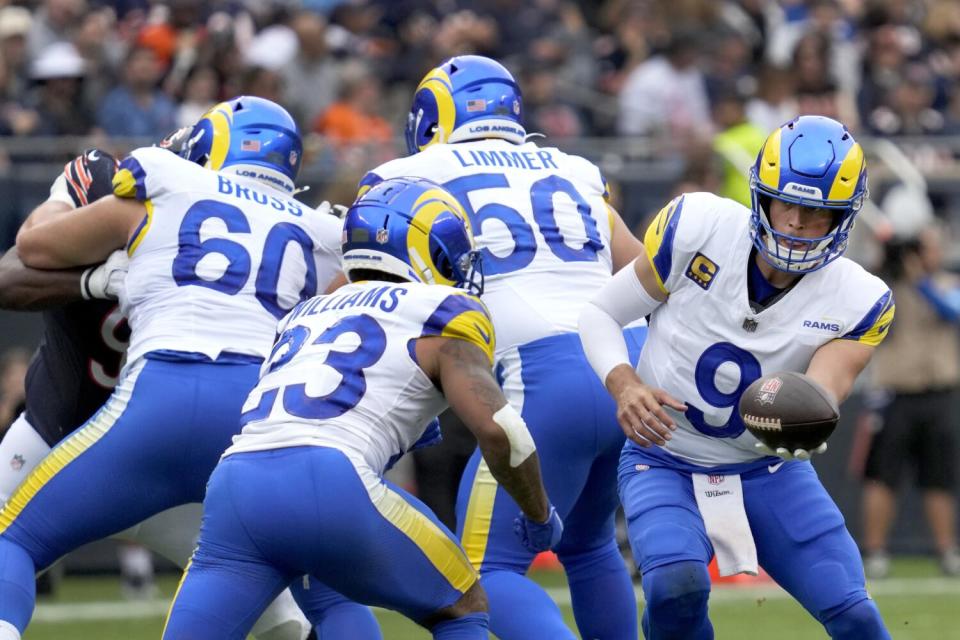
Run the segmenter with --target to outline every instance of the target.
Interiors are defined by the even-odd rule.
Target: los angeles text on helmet
[[[297,216],[302,216],[302,209],[295,200],[289,199],[281,199],[275,196],[269,196],[248,185],[244,186],[236,184],[224,176],[218,173],[218,189],[220,193],[264,205],[270,204],[275,209],[279,211],[286,211],[291,214]]]

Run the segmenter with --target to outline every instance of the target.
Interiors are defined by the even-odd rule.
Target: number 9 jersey
[[[613,218],[606,204],[606,185],[599,168],[583,158],[567,154],[555,148],[541,148],[530,142],[518,145],[497,138],[428,146],[416,155],[387,162],[366,175],[360,184],[360,195],[381,180],[404,176],[418,176],[437,182],[457,198],[469,216],[478,246],[482,250],[485,281],[483,299],[493,315],[497,338],[497,360],[501,360],[508,350],[549,336],[576,332],[580,309],[612,275],[611,241]]]
[[[114,179],[114,195],[144,202],[147,214],[127,246],[130,264],[121,306],[128,317],[132,333],[127,362],[133,362],[150,351],[171,351],[193,353],[215,359],[223,352],[266,358],[278,320],[300,301],[317,294],[318,283],[325,286],[339,269],[340,222],[333,216],[310,209],[278,189],[228,170],[213,172],[159,148],[136,149],[122,163]]]
[[[666,446],[643,449],[629,441],[626,447],[637,454],[657,458],[665,456],[670,465],[718,466],[748,463],[760,457],[754,448],[755,438],[747,432],[736,408],[741,394],[757,377],[777,371],[805,371],[818,347],[838,338],[876,345],[884,339],[894,315],[894,300],[886,283],[843,256],[821,269],[805,274],[779,299],[758,312],[751,307],[748,290],[748,264],[753,259],[749,209],[736,202],[707,193],[689,193],[670,202],[654,219],[643,238],[647,256],[660,286],[670,297],[651,314],[650,329],[637,367],[640,378],[654,387],[662,388],[689,407],[684,413],[666,408],[679,426]]]

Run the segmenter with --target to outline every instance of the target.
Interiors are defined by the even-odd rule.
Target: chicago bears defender
[[[345,215],[342,264],[351,283],[333,295],[320,296],[298,305],[279,325],[280,334],[257,385],[244,405],[244,428],[210,478],[200,542],[173,605],[163,637],[167,640],[202,638],[242,639],[263,605],[300,574],[309,573],[354,600],[395,609],[429,629],[437,640],[487,638],[486,600],[477,575],[454,537],[425,505],[382,477],[386,467],[423,440],[429,422],[449,404],[476,436],[490,471],[520,505],[512,515],[520,542],[536,552],[559,541],[563,526],[543,489],[535,446],[521,417],[507,403],[492,374],[495,331],[484,305],[473,294],[482,291],[480,261],[465,214],[451,195],[427,180],[406,178],[385,180],[361,196]]]
[[[767,139],[751,172],[752,210],[708,193],[688,193],[672,201],[654,220],[643,237],[647,254],[614,276],[580,315],[579,328],[589,359],[618,405],[618,416],[629,439],[620,461],[619,482],[634,556],[641,570],[646,601],[642,627],[647,640],[670,638],[706,639],[715,637],[706,613],[710,584],[706,565],[715,553],[721,574],[756,573],[758,563],[824,625],[830,637],[848,639],[890,638],[874,603],[866,593],[860,556],[839,512],[807,460],[813,451],[780,449],[776,458],[746,430],[736,407],[742,391],[762,375],[782,371],[805,372],[841,402],[887,332],[894,315],[893,297],[884,283],[841,255],[867,193],[867,173],[862,149],[842,124],[825,117],[803,116],[782,126]],[[637,370],[629,365],[620,325],[650,314],[649,334]]]
[[[17,490],[0,514],[0,592],[0,638],[19,637],[33,609],[32,574],[82,543],[109,535],[176,505],[202,501],[206,479],[237,429],[242,399],[256,381],[260,363],[269,350],[277,319],[297,302],[316,293],[317,283],[331,280],[337,267],[339,223],[329,216],[311,215],[291,196],[302,149],[293,119],[279,106],[262,99],[243,97],[216,106],[195,126],[186,160],[160,148],[139,149],[123,162],[114,179],[114,194],[73,212],[21,230],[17,250],[27,267],[61,269],[100,261],[116,248],[127,247],[131,262],[121,303],[132,329],[128,360],[119,384],[103,408],[48,455]]]
[[[387,177],[420,176],[442,183],[465,207],[482,249],[486,286],[483,298],[492,315],[498,338],[495,363],[505,396],[526,421],[540,453],[545,485],[567,527],[556,552],[568,575],[577,625],[583,637],[633,640],[637,635],[634,590],[615,541],[616,464],[625,438],[616,423],[615,408],[585,360],[575,329],[582,305],[621,267],[639,255],[643,248],[606,201],[606,184],[598,168],[583,158],[525,142],[520,88],[504,66],[480,55],[451,58],[427,74],[415,93],[407,127],[409,157],[391,161],[370,172],[361,183],[361,191]],[[477,451],[465,471],[458,498],[458,527],[462,542],[490,598],[491,630],[505,640],[540,637],[573,638],[556,605],[538,585],[524,577],[535,555],[519,544],[511,530],[516,504],[491,475]],[[634,352],[638,352],[645,327],[627,334]]]
[[[0,307],[15,310],[43,310],[44,334],[26,377],[26,410],[13,424],[0,442],[0,459],[10,463],[0,466],[0,504],[5,503],[17,486],[60,441],[85,422],[106,402],[117,382],[129,338],[129,328],[115,301],[127,271],[126,250],[116,250],[104,264],[84,269],[42,270],[24,267],[13,247],[0,261]],[[380,638],[378,627],[368,609],[353,604],[318,585],[308,592],[296,587],[298,601],[310,618],[309,625],[287,591],[277,598],[251,630],[259,640],[302,640],[311,624],[327,634],[346,628],[356,637]],[[101,149],[90,149],[68,163],[51,187],[50,197],[32,212],[23,225],[28,228],[111,194],[117,163],[113,156]],[[113,536],[117,538],[139,542],[184,568],[196,544],[202,511],[198,502],[169,509]],[[157,145],[179,155],[193,127],[184,127],[163,140]],[[316,259],[338,264],[338,255],[317,254]],[[338,231],[332,227],[327,231],[331,242],[338,241]]]

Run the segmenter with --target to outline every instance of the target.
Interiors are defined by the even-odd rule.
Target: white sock
[[[0,620],[0,640],[21,640],[21,635],[15,626],[6,621]]]

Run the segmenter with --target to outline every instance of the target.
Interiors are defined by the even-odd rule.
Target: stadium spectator
[[[748,120],[766,133],[771,132],[782,124],[799,115],[794,88],[794,78],[788,67],[763,66],[758,73],[758,89],[756,95],[749,100],[746,106],[746,113]]]
[[[184,87],[182,102],[178,105],[177,118],[177,127],[192,126],[209,108],[214,105],[218,97],[219,79],[216,72],[212,67],[204,66],[199,66],[192,69],[187,76]]]
[[[176,127],[176,106],[170,97],[157,88],[163,71],[153,49],[135,46],[129,53],[125,64],[122,84],[114,89],[104,98],[98,113],[98,125],[109,135],[115,136],[160,138]]]
[[[382,91],[378,77],[362,64],[352,63],[343,69],[344,73],[339,98],[314,120],[312,130],[326,136],[339,145],[373,143],[388,144],[392,139],[394,134],[389,123],[377,113],[381,101]]]
[[[745,100],[733,86],[719,91],[714,101],[712,111],[714,124],[718,132],[713,141],[713,149],[722,162],[723,170],[722,185],[717,195],[735,200],[746,206],[751,206],[750,187],[748,177],[749,171],[769,132],[763,130],[747,120],[745,112]]]
[[[642,135],[669,136],[679,143],[708,136],[710,132],[709,106],[703,74],[697,65],[698,53],[696,37],[690,31],[675,33],[662,55],[657,55],[640,64],[627,78],[619,96],[620,110],[619,133],[629,135]]]
[[[335,101],[339,93],[340,75],[337,62],[330,56],[326,42],[327,24],[323,17],[311,12],[302,12],[295,16],[291,23],[291,27],[296,36],[298,46],[293,60],[283,66],[281,71],[285,80],[283,95],[283,103],[290,111],[301,126],[307,130],[314,119]]]
[[[865,470],[866,482],[863,495],[864,565],[868,578],[883,578],[889,573],[888,536],[896,514],[896,496],[909,465],[922,492],[925,512],[940,560],[941,569],[947,575],[960,576],[960,558],[956,529],[956,466],[960,449],[960,422],[957,418],[957,392],[960,387],[960,333],[960,279],[943,268],[943,228],[932,222],[918,232],[896,237],[887,247],[887,278],[897,301],[898,321],[888,340],[877,349],[874,371],[874,383],[891,394],[891,401],[883,412],[882,425],[872,442]],[[931,205],[922,193],[901,201],[909,208],[931,211]]]
[[[26,37],[31,27],[32,19],[29,11],[22,7],[14,6],[0,7],[0,56],[5,60],[7,72],[6,78],[0,85],[0,90],[8,97],[14,99],[22,98],[26,90],[28,82],[28,76],[27,72],[29,60],[26,50]]]
[[[50,45],[34,60],[30,69],[30,76],[36,85],[27,98],[25,103],[37,113],[36,125],[28,133],[32,135],[45,136],[83,135],[89,133],[94,120],[82,99],[82,83],[86,72],[85,63],[72,44],[61,42]]]
[[[27,50],[29,58],[35,58],[52,44],[69,41],[79,18],[84,14],[84,0],[44,0],[34,15],[27,38]]]

